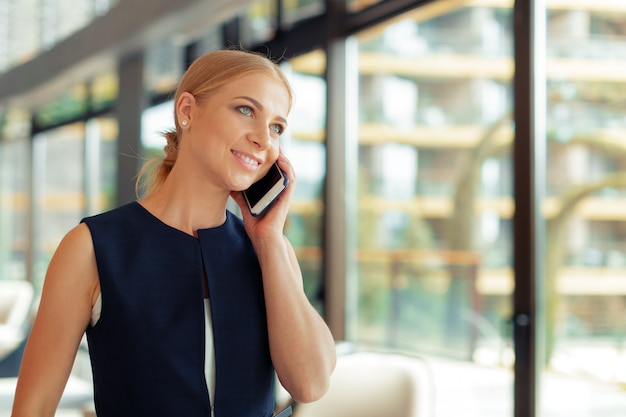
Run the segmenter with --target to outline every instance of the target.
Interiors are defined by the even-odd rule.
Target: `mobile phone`
[[[243,191],[244,197],[251,214],[254,216],[258,216],[268,209],[275,200],[288,185],[288,179],[284,172],[279,167],[276,161],[265,176],[258,181],[251,185],[248,189]]]

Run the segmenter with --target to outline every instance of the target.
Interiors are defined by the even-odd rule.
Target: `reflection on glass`
[[[598,8],[591,4],[574,5],[547,11],[547,157],[546,199],[543,207],[546,223],[545,319],[546,336],[545,368],[542,374],[542,415],[560,417],[576,415],[595,416],[621,415],[626,409],[626,351],[624,347],[626,332],[626,111],[626,71],[626,10],[621,2],[609,2]]]
[[[288,76],[294,89],[295,97],[294,105],[289,117],[289,128],[281,139],[281,146],[295,168],[298,181],[289,216],[285,233],[294,245],[303,274],[305,290],[312,303],[323,313],[322,294],[322,236],[324,212],[323,195],[323,186],[326,168],[326,147],[324,139],[326,112],[326,83],[323,77],[325,62],[322,51],[314,51],[293,59],[281,67]],[[308,65],[315,61],[318,65]]]
[[[511,160],[512,126],[511,8],[460,7],[436,2],[359,35],[359,132],[357,238],[358,308],[350,314],[356,318],[356,341],[361,344],[419,354],[433,367],[437,416],[512,416],[512,347],[506,324],[511,314],[512,274],[512,167]]]
[[[37,288],[41,288],[48,264],[62,237],[72,228],[77,225],[85,213],[84,173],[85,133],[84,123],[77,123],[36,135],[33,139],[33,158],[34,193],[33,210],[34,260],[33,283]]]

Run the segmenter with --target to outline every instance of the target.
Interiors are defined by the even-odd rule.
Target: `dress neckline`
[[[225,227],[229,221],[231,214],[228,210],[226,210],[225,221],[220,225],[213,227],[196,229],[195,232],[198,236],[193,235],[186,232],[177,228],[166,223],[155,215],[138,201],[134,201],[133,204],[136,206],[148,216],[152,219],[157,222],[164,227],[194,239],[198,239],[199,233],[203,231],[217,231]]]

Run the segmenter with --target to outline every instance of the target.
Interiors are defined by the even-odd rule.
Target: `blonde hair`
[[[293,95],[289,81],[280,69],[278,65],[265,56],[257,53],[241,50],[228,49],[210,52],[196,59],[187,70],[180,81],[174,97],[174,106],[183,92],[187,92],[192,94],[200,104],[223,86],[252,73],[261,73],[275,78],[284,84],[289,96],[291,108],[293,100]],[[177,159],[181,134],[176,110],[174,107],[174,120],[175,128],[163,133],[167,143],[164,148],[165,156],[147,161],[139,172],[136,184],[137,195],[141,194],[140,190],[145,188],[145,196],[152,194],[162,185],[172,169]]]

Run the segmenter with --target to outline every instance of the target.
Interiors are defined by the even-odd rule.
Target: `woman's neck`
[[[168,225],[191,235],[195,236],[198,229],[213,228],[221,225],[225,222],[226,205],[229,194],[226,190],[201,191],[188,181],[177,181],[173,178],[168,177],[161,187],[152,194],[141,200],[140,204],[160,220]]]

